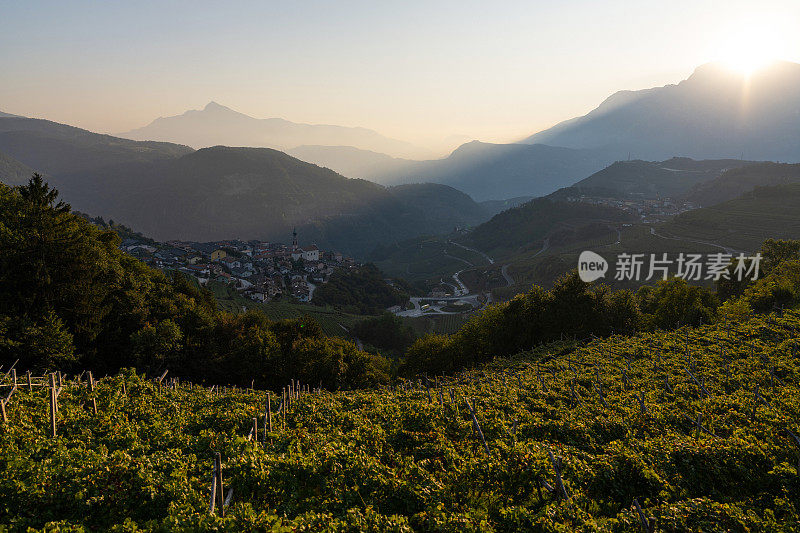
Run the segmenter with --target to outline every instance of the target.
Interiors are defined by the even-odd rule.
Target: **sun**
[[[746,76],[750,76],[754,73],[762,69],[778,59],[774,56],[750,48],[736,51],[728,58],[722,61],[727,67],[740,73]]]
[[[749,76],[780,59],[785,55],[788,49],[788,43],[783,28],[783,24],[775,21],[768,21],[751,20],[739,23],[726,30],[717,41],[712,54],[715,60],[724,64],[729,68],[745,76]]]
[[[765,36],[754,37],[744,36],[740,35],[728,44],[723,56],[720,59],[726,66],[744,75],[748,76],[776,61],[778,57],[774,44]]]

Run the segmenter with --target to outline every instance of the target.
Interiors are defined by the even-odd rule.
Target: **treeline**
[[[318,287],[314,293],[313,303],[322,306],[330,305],[349,313],[369,315],[379,314],[389,307],[396,305],[405,305],[409,298],[410,287],[401,280],[392,280],[392,284],[386,282],[382,273],[374,264],[369,263],[360,267],[347,270],[337,270],[331,276],[328,282]]]
[[[131,366],[155,374],[167,368],[192,380],[249,385],[253,379],[258,386],[279,387],[292,378],[329,388],[353,388],[385,382],[389,377],[389,362],[382,357],[364,352],[346,340],[326,337],[317,323],[310,319],[271,321],[258,311],[236,316],[220,311],[213,296],[178,273],[168,276],[119,251],[120,237],[113,231],[103,231],[70,212],[70,206],[58,200],[58,193],[36,174],[27,186],[13,189],[0,184],[0,362],[6,366],[18,360],[20,369],[77,371],[85,368],[104,373]]]
[[[123,241],[127,239],[133,239],[150,244],[157,244],[154,239],[147,237],[125,225],[117,223],[112,219],[106,220],[102,217],[91,217],[90,215],[79,212],[74,212],[75,214],[84,218],[98,227],[102,230],[111,230],[118,234]]]
[[[368,351],[387,355],[396,360],[400,359],[417,338],[414,330],[399,317],[388,312],[378,316],[365,319],[355,324],[350,332],[360,340]]]
[[[711,323],[720,317],[734,318],[755,312],[763,313],[800,304],[800,241],[767,240],[759,251],[762,256],[759,279],[753,281],[749,276],[738,282],[734,261],[728,267],[728,279],[721,278],[715,290],[691,285],[679,277],[659,282],[654,286],[644,286],[634,293],[626,290],[610,291],[606,285],[582,282],[575,271],[561,277],[549,291],[535,285],[527,294],[519,295],[510,301],[490,307],[472,319],[453,335],[429,335],[417,340],[408,350],[401,372],[408,374],[450,372],[488,361],[499,356],[509,356],[542,344],[566,338],[586,339],[590,337],[674,329],[685,325],[694,326]]]

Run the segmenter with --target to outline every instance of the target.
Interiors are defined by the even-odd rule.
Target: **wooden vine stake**
[[[219,501],[219,515],[224,518],[225,514],[224,506],[224,498],[223,481],[221,461],[221,454],[217,451],[215,458],[216,468],[215,468],[217,477],[216,484],[216,497]]]
[[[55,378],[55,374],[50,374],[50,413],[51,431],[52,437],[56,437],[56,397]]]
[[[634,499],[633,504],[635,507],[640,520],[640,524],[642,533],[655,533],[656,518],[651,516],[649,519],[646,519],[643,511],[637,499]]]
[[[268,390],[267,395],[267,410],[268,422],[269,423],[265,424],[265,430],[267,427],[270,434],[273,430],[272,420],[271,401],[271,394]]]
[[[96,400],[94,396],[94,390],[95,386],[93,376],[91,370],[88,373],[88,382],[87,384],[90,394],[92,394],[91,401],[92,401],[93,413],[95,416],[99,413],[97,411]]]
[[[160,396],[162,393],[162,382],[166,376],[168,372],[167,368],[158,379],[158,392]],[[90,381],[92,380],[91,376],[91,372],[89,377]]]
[[[217,473],[217,467],[216,456],[212,470],[212,477],[211,490],[209,510],[209,514],[213,514],[215,510],[216,501]]]
[[[490,455],[490,451],[487,444],[483,433],[478,422],[475,412],[472,406],[465,396],[465,402],[471,414],[473,425],[475,430],[480,437],[487,455]]]
[[[562,462],[560,456],[557,461],[549,447],[548,450],[548,454],[556,474],[556,485],[557,495],[559,498],[562,497],[569,502],[569,496],[567,492],[563,483],[562,472]]]

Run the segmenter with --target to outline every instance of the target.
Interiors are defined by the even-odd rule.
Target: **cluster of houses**
[[[202,286],[211,281],[227,284],[252,300],[261,302],[290,297],[302,302],[310,302],[317,285],[327,282],[331,274],[337,269],[358,267],[353,259],[336,252],[320,250],[316,245],[299,246],[294,231],[292,244],[232,240],[204,243],[177,241],[158,243],[144,239],[130,238],[124,240],[120,246],[123,250],[153,267],[165,270],[176,270],[196,278]]]
[[[699,207],[691,203],[680,201],[668,197],[656,198],[646,198],[641,195],[631,194],[629,198],[624,199],[589,196],[584,195],[567,197],[568,202],[579,202],[594,205],[618,208],[638,216],[642,221],[646,223],[663,221],[677,214]]]

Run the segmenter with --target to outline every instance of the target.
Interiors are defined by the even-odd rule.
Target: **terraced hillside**
[[[378,391],[302,393],[284,410],[274,392],[267,411],[267,392],[152,382],[130,372],[102,378],[91,391],[86,381],[67,376],[57,389],[56,436],[52,437],[49,379],[38,378],[29,391],[26,378],[18,372],[16,390],[9,395],[12,375],[5,375],[6,419],[0,431],[0,529],[96,530],[341,531],[798,531],[800,486],[800,401],[798,355],[800,312],[724,321],[696,329],[546,346],[456,377],[411,381]],[[220,453],[222,480],[213,515],[209,512],[214,456]]]

